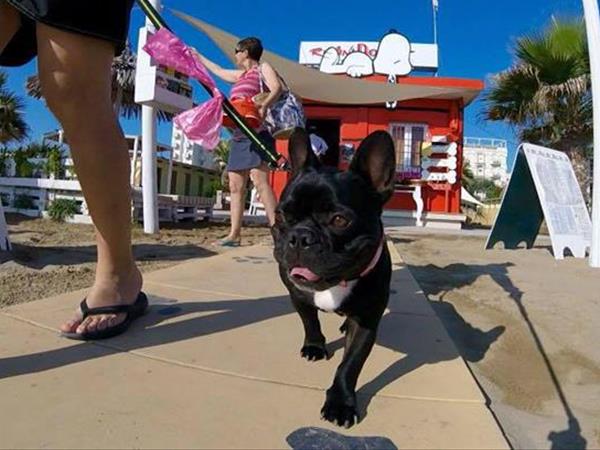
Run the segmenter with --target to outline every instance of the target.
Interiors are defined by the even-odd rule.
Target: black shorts
[[[0,55],[0,66],[19,66],[28,62],[37,55],[37,43],[35,22],[40,22],[59,29],[89,36],[105,40],[115,44],[115,53],[119,54],[124,48],[128,33],[131,8],[135,0],[5,0],[21,13],[21,27],[14,36]]]

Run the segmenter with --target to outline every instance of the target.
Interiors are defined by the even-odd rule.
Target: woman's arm
[[[265,62],[260,65],[259,69],[261,72],[264,82],[270,91],[265,99],[261,104],[259,110],[259,112],[263,118],[264,114],[269,107],[278,99],[283,89],[282,84],[276,72],[271,65]]]
[[[232,70],[224,69],[201,54],[196,50],[192,49],[194,53],[203,64],[214,74],[223,80],[230,83],[235,83],[240,77],[244,72],[241,70]]]

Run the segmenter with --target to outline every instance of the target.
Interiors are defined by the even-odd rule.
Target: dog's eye
[[[344,229],[348,227],[350,223],[348,219],[343,216],[338,214],[339,215],[336,215],[331,219],[330,224],[336,228],[340,229]]]

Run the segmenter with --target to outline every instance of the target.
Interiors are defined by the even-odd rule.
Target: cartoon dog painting
[[[365,52],[357,51],[350,52],[343,59],[339,54],[337,48],[331,47],[324,52],[318,69],[324,73],[335,74],[345,73],[352,77],[363,77],[375,74],[387,75],[389,83],[396,83],[397,77],[408,75],[413,69],[410,59],[413,52],[409,40],[401,34],[392,30],[380,40],[374,59]],[[387,107],[392,108],[396,107],[396,102],[388,102]]]

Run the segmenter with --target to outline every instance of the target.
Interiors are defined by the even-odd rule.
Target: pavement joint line
[[[146,358],[167,364],[224,376],[269,384],[313,390],[321,392],[325,392],[327,388],[306,384],[285,382],[277,380],[249,375],[198,365],[187,363],[137,351],[130,351],[130,353],[140,357]],[[442,399],[431,397],[413,396],[382,394],[377,394],[373,396],[368,394],[359,394],[363,397],[380,397],[392,399],[397,399],[421,401],[432,401],[456,403],[479,404],[484,404],[485,400],[448,399]],[[112,347],[107,345],[108,348],[116,349]]]
[[[163,287],[167,287],[184,291],[214,294],[226,296],[231,296],[251,300],[259,300],[265,298],[264,296],[254,297],[244,296],[237,294],[206,290],[198,289],[182,286],[172,285],[153,281],[149,282],[145,281],[144,284],[152,284]],[[424,317],[431,317],[435,315],[435,314],[432,310],[430,314],[410,312],[403,312],[387,310],[387,313],[390,314],[411,316]],[[281,302],[283,303],[287,303],[287,300],[282,299]],[[151,296],[153,291],[149,291]],[[184,302],[179,304],[186,304]]]
[[[266,298],[263,296],[254,296],[250,297],[247,295],[243,295],[226,292],[208,290],[176,285],[154,281],[144,281],[145,284],[151,284],[162,287],[167,287],[180,290],[193,292],[213,294],[227,296],[231,296],[240,298],[259,299]],[[411,315],[424,315],[426,314],[414,313],[405,313]],[[289,294],[285,293],[281,295],[283,296],[289,297]],[[423,295],[425,294],[421,291],[420,291],[416,294]],[[149,291],[150,293],[153,291]]]
[[[196,370],[207,373],[269,384],[292,387],[317,391],[324,392],[327,389],[317,386],[299,383],[292,383],[249,375],[187,363],[153,355],[140,351],[131,350],[131,351],[124,350],[120,347],[103,342],[97,341],[88,341],[83,343],[111,350],[117,353],[126,353],[144,359],[148,359],[165,364]],[[485,404],[485,400],[452,399],[454,398],[443,399],[431,397],[401,395],[379,394],[371,395],[362,393],[358,396],[367,398],[374,397],[402,400],[425,401],[467,404]],[[0,311],[0,313],[6,317],[32,325],[56,334],[58,330],[43,324],[8,313]],[[81,343],[74,345],[81,345]]]
[[[202,289],[198,289],[189,287],[174,285],[157,281],[149,280],[144,280],[144,284],[150,284],[158,286],[166,287],[174,289],[185,290],[193,292],[203,293],[208,294],[214,294],[222,296],[230,297],[243,298],[250,298],[246,295],[236,294],[228,292],[215,291]],[[257,299],[262,297],[252,297]]]
[[[392,264],[395,266],[406,267],[406,265],[399,252],[394,244],[391,239],[387,239],[387,243],[388,249],[390,253],[391,259]]]
[[[38,327],[55,333],[59,332],[60,331],[55,328],[53,328],[44,324],[28,319],[24,318],[20,316],[9,313],[8,312],[0,311],[0,314],[6,317]]]

